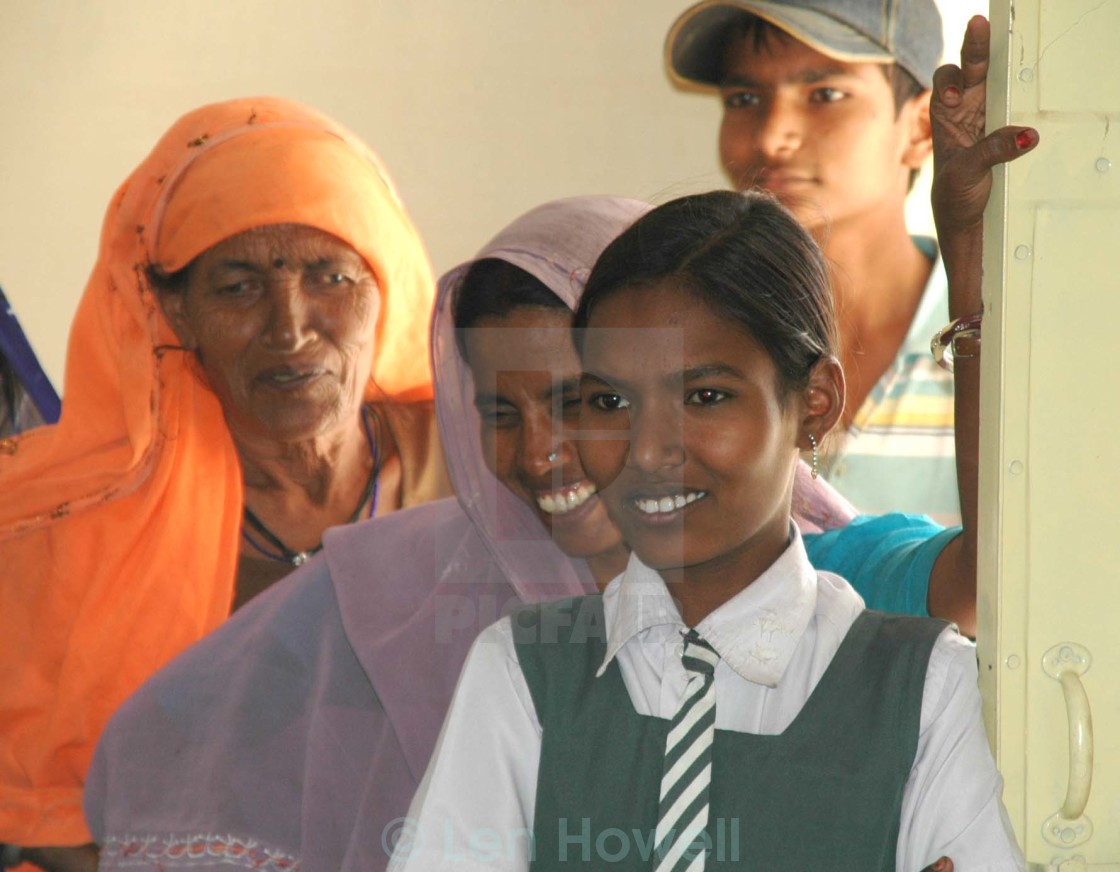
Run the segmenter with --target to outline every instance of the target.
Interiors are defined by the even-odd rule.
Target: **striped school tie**
[[[693,629],[685,635],[682,662],[689,675],[682,701],[671,723],[666,742],[663,775],[661,783],[658,820],[655,837],[658,862],[655,872],[696,872],[705,868],[707,849],[702,839],[694,849],[693,844],[708,825],[712,746],[715,730],[715,704],[714,669],[720,657]]]

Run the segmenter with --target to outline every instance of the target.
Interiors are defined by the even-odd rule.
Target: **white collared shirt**
[[[402,829],[408,829],[409,851],[398,849],[390,869],[527,870],[542,732],[516,653],[510,620],[506,617],[480,634],[467,659],[432,760]],[[715,673],[717,728],[759,734],[780,734],[799,713],[864,604],[841,578],[812,569],[796,529],[788,549],[760,578],[702,620],[695,629],[721,654]],[[953,858],[956,870],[1018,870],[1025,868],[1000,798],[1002,787],[982,726],[974,647],[949,628],[937,639],[927,668],[916,757],[903,796],[896,866],[902,872],[917,872],[943,855]],[[632,556],[628,568],[603,593],[608,648],[602,670],[615,658],[637,713],[672,719],[688,679],[681,660],[681,632],[687,630],[661,576]]]

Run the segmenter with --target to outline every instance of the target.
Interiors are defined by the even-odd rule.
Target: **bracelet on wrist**
[[[22,860],[20,847],[16,845],[7,843],[0,843],[0,869],[5,869],[14,868],[21,864]]]
[[[955,319],[935,334],[931,341],[930,348],[935,361],[941,367],[949,372],[953,371],[955,359],[959,357],[963,359],[978,356],[974,353],[966,354],[958,352],[957,343],[959,339],[970,339],[979,343],[981,337],[982,311],[974,314]]]

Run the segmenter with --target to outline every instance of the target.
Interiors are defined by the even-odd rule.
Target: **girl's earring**
[[[811,477],[816,480],[819,476],[819,462],[818,445],[817,440],[811,432],[808,436],[810,442],[812,454],[811,467]]]

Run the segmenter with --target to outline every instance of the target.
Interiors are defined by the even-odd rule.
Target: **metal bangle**
[[[942,368],[952,372],[957,340],[963,338],[980,339],[982,323],[982,312],[954,320],[936,333],[931,341],[931,352],[936,363]],[[966,355],[970,357],[975,355]]]

